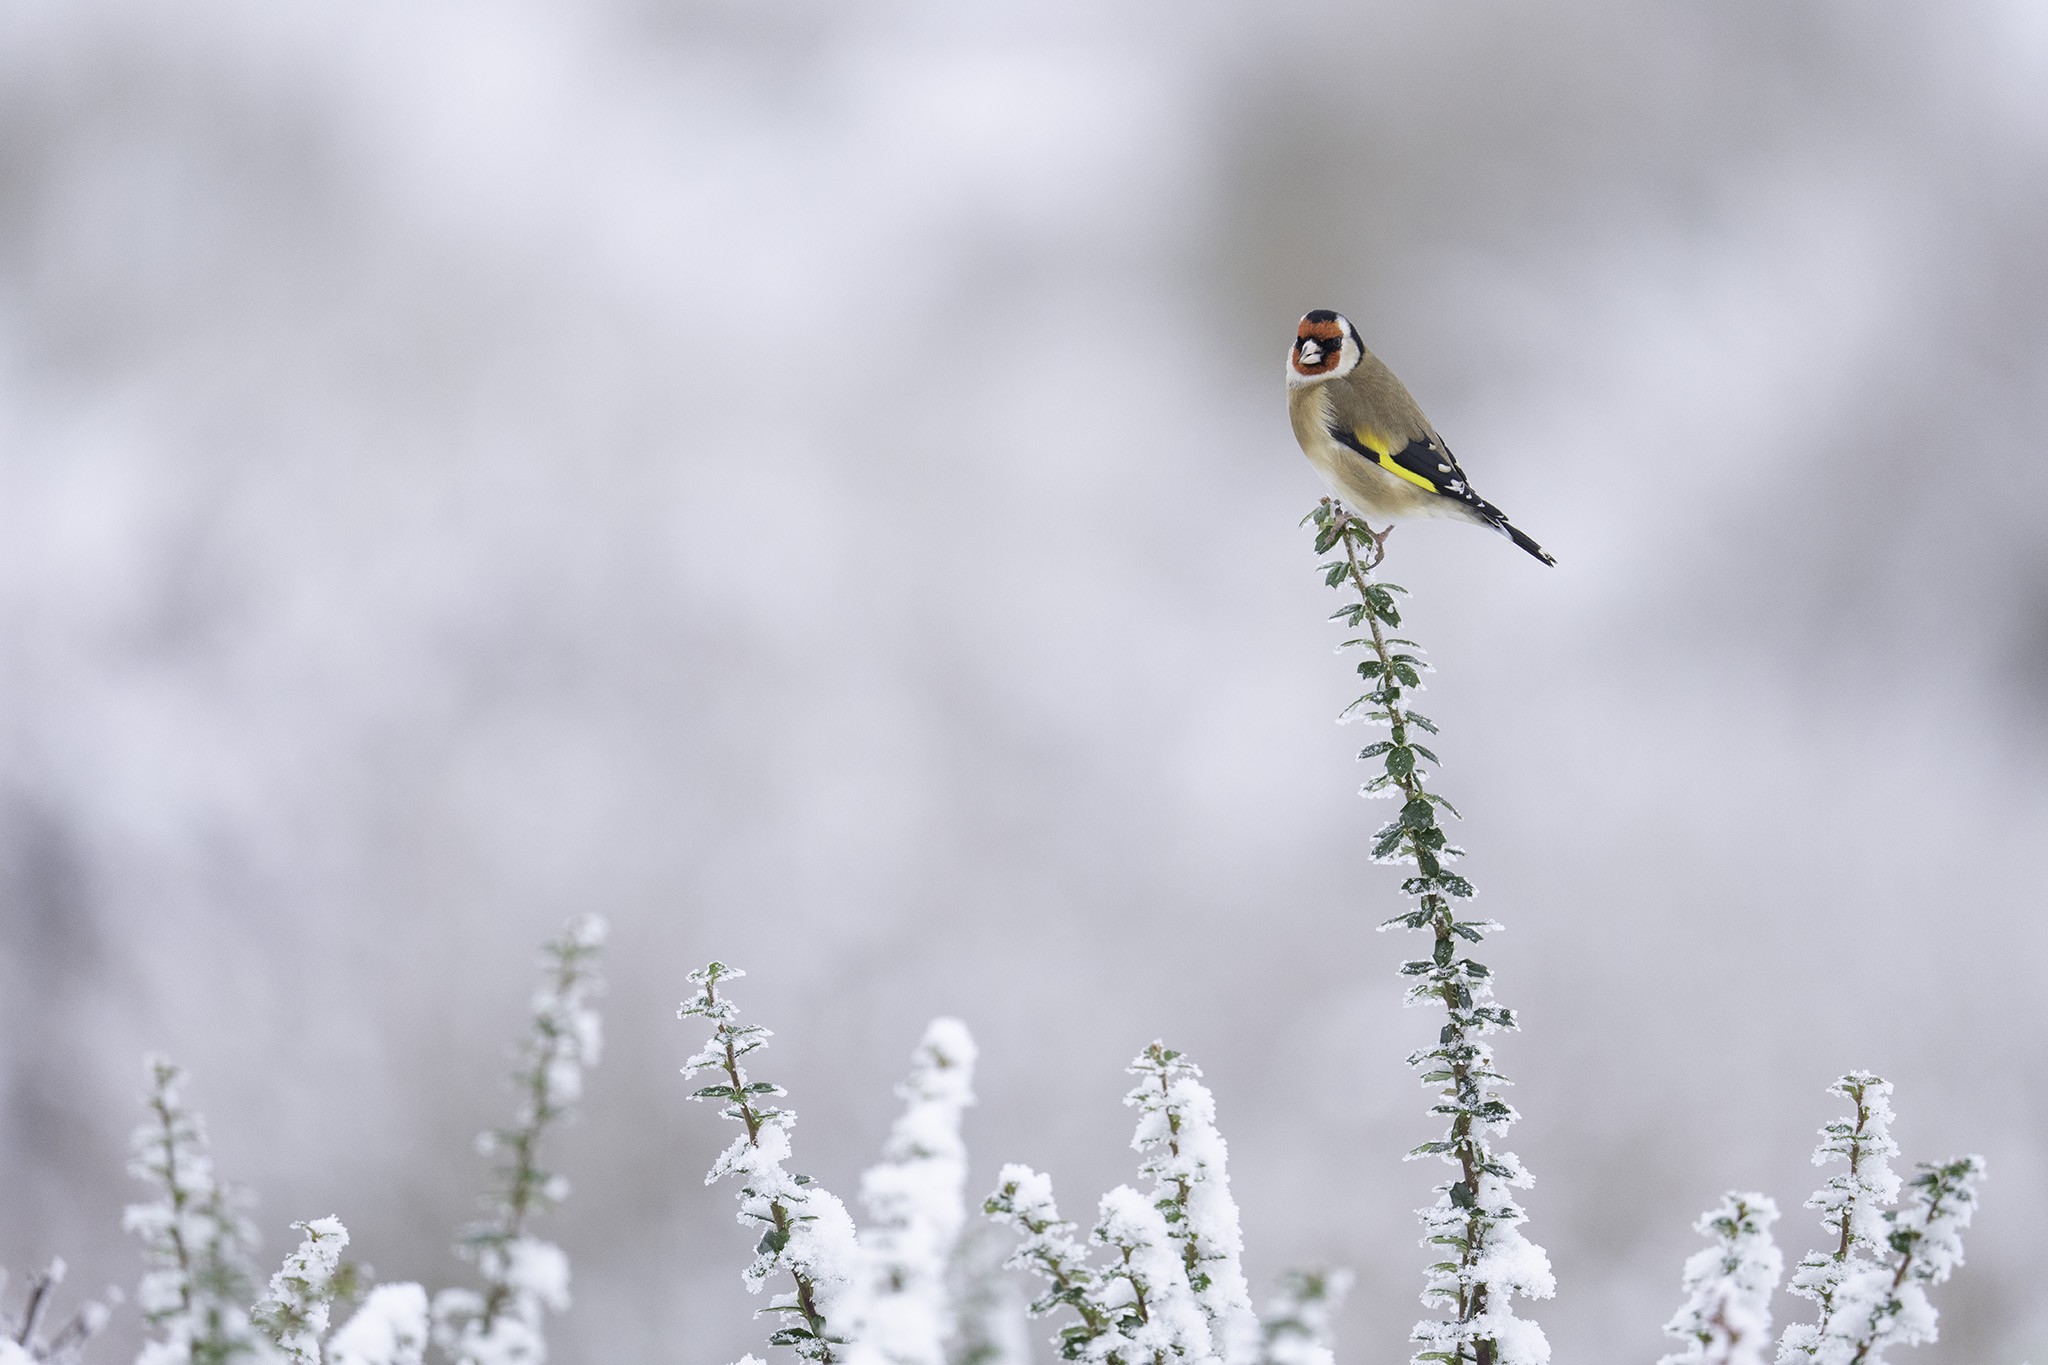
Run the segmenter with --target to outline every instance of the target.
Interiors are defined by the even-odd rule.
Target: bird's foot
[[[1395,528],[1392,522],[1384,530],[1375,532],[1362,518],[1354,518],[1365,537],[1371,542],[1373,549],[1371,562],[1364,567],[1369,569],[1377,567],[1383,560],[1386,552],[1386,543]]]

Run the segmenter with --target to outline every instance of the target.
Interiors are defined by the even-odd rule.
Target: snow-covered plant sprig
[[[293,1365],[321,1365],[321,1342],[326,1333],[342,1250],[349,1244],[348,1231],[337,1217],[328,1217],[292,1225],[306,1234],[302,1243],[270,1280],[266,1298],[255,1307],[253,1317]]]
[[[75,1365],[87,1343],[106,1327],[111,1315],[106,1301],[87,1300],[53,1332],[43,1330],[52,1310],[55,1291],[65,1277],[67,1265],[61,1257],[53,1257],[42,1270],[28,1277],[23,1307],[18,1315],[0,1306],[0,1365]],[[0,1268],[0,1293],[4,1293],[8,1279],[4,1268]],[[110,1290],[108,1298],[118,1300],[118,1294]]]
[[[949,1265],[965,1219],[964,1194],[967,1154],[961,1135],[962,1113],[974,1103],[972,1085],[976,1046],[966,1026],[955,1018],[933,1019],[913,1053],[910,1077],[896,1090],[906,1107],[891,1127],[881,1162],[864,1172],[860,1193],[871,1222],[861,1238],[870,1280],[866,1342],[893,1365],[946,1365],[946,1345],[957,1329],[948,1281]]]
[[[1206,1362],[1214,1359],[1210,1333],[1159,1205],[1128,1186],[1119,1185],[1102,1196],[1091,1240],[1110,1249],[1113,1263],[1104,1278],[1104,1303],[1116,1321],[1121,1340],[1103,1356],[1112,1365],[1166,1365],[1178,1361]]]
[[[584,1070],[600,1061],[602,1024],[593,1002],[603,987],[596,965],[607,930],[603,918],[583,915],[542,948],[543,980],[533,1000],[531,1028],[519,1051],[513,1079],[519,1098],[512,1126],[484,1133],[478,1143],[483,1154],[501,1156],[486,1218],[464,1231],[460,1248],[477,1263],[486,1291],[450,1289],[436,1296],[432,1309],[435,1341],[456,1365],[535,1365],[545,1359],[544,1312],[563,1312],[569,1305],[569,1264],[558,1246],[532,1236],[527,1227],[533,1216],[567,1197],[568,1181],[540,1165],[540,1149],[547,1134],[570,1115],[581,1094]]]
[[[947,1353],[948,1365],[1029,1365],[1031,1350],[1026,1299],[1014,1277],[1004,1270],[1011,1246],[1002,1228],[991,1221],[977,1220],[964,1226],[947,1274],[954,1329]]]
[[[1184,1274],[1206,1321],[1216,1358],[1233,1364],[1250,1359],[1258,1348],[1259,1330],[1241,1263],[1242,1244],[1238,1209],[1228,1187],[1224,1141],[1216,1127],[1214,1098],[1200,1082],[1201,1070],[1183,1054],[1155,1040],[1126,1069],[1141,1080],[1124,1099],[1142,1112],[1132,1146],[1148,1156],[1139,1173],[1155,1181],[1154,1203],[1166,1221],[1169,1236],[1179,1245]]]
[[[1731,1192],[1694,1224],[1697,1232],[1714,1239],[1714,1244],[1695,1253],[1685,1264],[1683,1278],[1687,1301],[1664,1328],[1665,1333],[1686,1343],[1684,1350],[1663,1357],[1658,1365],[1764,1365],[1771,1321],[1770,1300],[1783,1274],[1783,1258],[1768,1230],[1780,1215],[1774,1202],[1762,1194]]]
[[[1352,1273],[1346,1270],[1332,1268],[1289,1271],[1282,1276],[1280,1287],[1263,1314],[1259,1365],[1332,1365],[1333,1324],[1353,1281]]]
[[[1369,631],[1342,644],[1367,652],[1356,668],[1370,689],[1343,713],[1386,728],[1389,737],[1366,746],[1359,756],[1382,769],[1364,785],[1363,795],[1399,798],[1400,810],[1374,834],[1374,860],[1414,867],[1401,886],[1414,908],[1384,923],[1430,934],[1430,956],[1402,964],[1410,1005],[1441,1005],[1446,1017],[1436,1045],[1408,1059],[1440,1097],[1431,1110],[1449,1120],[1444,1137],[1416,1148],[1411,1157],[1436,1156],[1453,1168],[1453,1177],[1438,1186],[1435,1206],[1420,1211],[1426,1243],[1439,1257],[1429,1269],[1423,1302],[1441,1315],[1416,1324],[1417,1361],[1449,1365],[1544,1365],[1549,1350],[1539,1327],[1514,1315],[1512,1297],[1549,1298],[1555,1286],[1545,1253],[1518,1231],[1526,1216],[1511,1192],[1532,1182],[1516,1157],[1492,1144],[1519,1116],[1498,1092],[1508,1082],[1496,1069],[1488,1036],[1517,1028],[1514,1012],[1492,1003],[1492,972],[1460,950],[1502,927],[1493,921],[1459,918],[1456,903],[1475,894],[1470,883],[1448,867],[1463,851],[1449,844],[1437,812],[1458,813],[1425,783],[1426,768],[1440,760],[1418,737],[1438,728],[1407,703],[1427,667],[1413,642],[1386,633],[1399,627],[1398,586],[1372,577],[1384,555],[1384,537],[1340,505],[1326,498],[1311,514],[1318,556],[1336,550],[1339,557],[1322,565],[1327,586],[1356,595],[1331,618]]]
[[[1023,1236],[1008,1265],[1043,1277],[1048,1289],[1028,1307],[1034,1317],[1068,1308],[1077,1318],[1060,1327],[1056,1341],[1063,1359],[1118,1365],[1167,1365],[1171,1362],[1253,1365],[1262,1339],[1240,1268],[1241,1229],[1228,1186],[1225,1144],[1216,1129],[1214,1099],[1199,1080],[1200,1070],[1181,1054],[1155,1041],[1128,1068],[1141,1079],[1125,1099],[1141,1111],[1132,1146],[1146,1156],[1139,1173],[1154,1182],[1149,1195],[1121,1185],[1102,1196],[1089,1241],[1110,1251],[1108,1266],[1098,1268],[1057,1209],[1049,1178],[1023,1165],[1008,1165],[983,1210]]]
[[[1847,1169],[1831,1174],[1805,1206],[1821,1210],[1823,1227],[1835,1237],[1835,1247],[1803,1257],[1789,1287],[1792,1294],[1813,1301],[1819,1309],[1815,1323],[1789,1325],[1781,1339],[1780,1361],[1826,1363],[1836,1352],[1827,1342],[1841,1333],[1835,1321],[1837,1306],[1851,1307],[1872,1288],[1877,1258],[1885,1252],[1886,1206],[1895,1201],[1901,1182],[1888,1163],[1899,1151],[1888,1130],[1894,1116],[1889,1103],[1891,1085],[1868,1072],[1850,1072],[1830,1087],[1828,1092],[1851,1102],[1852,1113],[1824,1125],[1813,1159],[1815,1166],[1841,1160]]]
[[[326,1365],[422,1365],[430,1335],[430,1307],[424,1288],[416,1283],[390,1283],[371,1289],[356,1312],[336,1331],[326,1346]]]
[[[138,1304],[155,1335],[137,1358],[137,1365],[229,1365],[244,1360],[267,1361],[274,1354],[245,1307],[252,1291],[254,1231],[240,1211],[242,1197],[216,1180],[202,1121],[184,1102],[182,1070],[163,1057],[151,1056],[145,1062],[151,1086],[144,1101],[150,1116],[134,1133],[128,1172],[157,1188],[157,1198],[125,1209],[123,1225],[141,1241],[147,1268],[138,1288]]]
[[[1853,1114],[1825,1125],[1813,1158],[1817,1166],[1841,1159],[1849,1169],[1834,1173],[1806,1205],[1821,1210],[1823,1224],[1836,1238],[1835,1248],[1803,1257],[1790,1291],[1818,1305],[1816,1322],[1786,1327],[1780,1342],[1778,1365],[1883,1365],[1886,1348],[1935,1341],[1937,1316],[1925,1288],[1945,1281],[1962,1260],[1961,1230],[1972,1221],[1985,1168],[1981,1156],[1964,1156],[1940,1164],[1921,1164],[1908,1189],[1907,1206],[1894,1211],[1884,1208],[1896,1199],[1902,1183],[1888,1162],[1899,1151],[1889,1132],[1891,1084],[1869,1072],[1851,1072],[1828,1091],[1852,1102]]]
[[[1872,1295],[1873,1307],[1842,1336],[1855,1342],[1850,1365],[1882,1365],[1884,1348],[1894,1345],[1909,1345],[1935,1341],[1937,1316],[1925,1293],[1926,1286],[1944,1283],[1963,1260],[1960,1232],[1972,1221],[1985,1168],[1983,1158],[1971,1154],[1942,1164],[1921,1163],[1908,1188],[1908,1205],[1893,1216],[1887,1241],[1895,1256],[1891,1276],[1881,1295]]]
[[[1046,1281],[1047,1290],[1027,1307],[1033,1317],[1043,1317],[1066,1307],[1079,1319],[1060,1328],[1056,1341],[1063,1360],[1101,1359],[1104,1354],[1094,1348],[1114,1331],[1115,1319],[1103,1299],[1100,1275],[1089,1263],[1086,1249],[1073,1236],[1075,1225],[1060,1216],[1049,1176],[1015,1162],[1002,1168],[997,1188],[983,1204],[989,1217],[1022,1233],[1022,1239],[1006,1265],[1036,1274]]]
[[[744,976],[739,969],[715,961],[688,976],[699,992],[679,1008],[679,1017],[708,1019],[714,1029],[706,1045],[683,1066],[685,1076],[709,1070],[723,1078],[694,1092],[692,1099],[724,1101],[723,1117],[740,1123],[744,1130],[710,1168],[707,1185],[730,1175],[741,1181],[738,1216],[743,1226],[758,1225],[763,1229],[742,1279],[757,1294],[773,1275],[788,1273],[794,1289],[773,1296],[766,1311],[783,1322],[770,1336],[770,1345],[790,1347],[803,1360],[829,1365],[849,1359],[849,1347],[860,1339],[863,1265],[852,1220],[841,1201],[805,1176],[785,1171],[795,1114],[763,1102],[787,1093],[773,1082],[750,1080],[740,1059],[764,1046],[772,1033],[761,1026],[738,1024],[736,1006],[719,991],[721,983]]]

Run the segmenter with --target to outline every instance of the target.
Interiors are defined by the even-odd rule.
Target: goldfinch
[[[1451,452],[1398,378],[1364,346],[1352,322],[1334,311],[1317,309],[1302,317],[1289,359],[1287,377],[1290,418],[1297,440],[1309,460],[1344,505],[1358,515],[1393,520],[1426,517],[1460,518],[1496,530],[1548,566],[1555,559],[1475,492]]]

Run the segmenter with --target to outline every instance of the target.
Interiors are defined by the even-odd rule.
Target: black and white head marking
[[[1299,387],[1349,373],[1359,363],[1363,349],[1355,328],[1345,317],[1331,310],[1315,310],[1305,315],[1298,324],[1296,340],[1290,352],[1287,377],[1290,387]]]

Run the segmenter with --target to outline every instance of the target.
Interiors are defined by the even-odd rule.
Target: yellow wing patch
[[[1435,484],[1424,477],[1397,464],[1391,454],[1381,452],[1376,462],[1383,468],[1431,493],[1440,492]]]
[[[1372,453],[1378,465],[1387,471],[1418,486],[1427,492],[1436,493],[1440,492],[1436,485],[1426,478],[1402,466],[1395,461],[1388,442],[1377,433],[1364,429],[1354,429],[1354,435],[1360,444]]]

